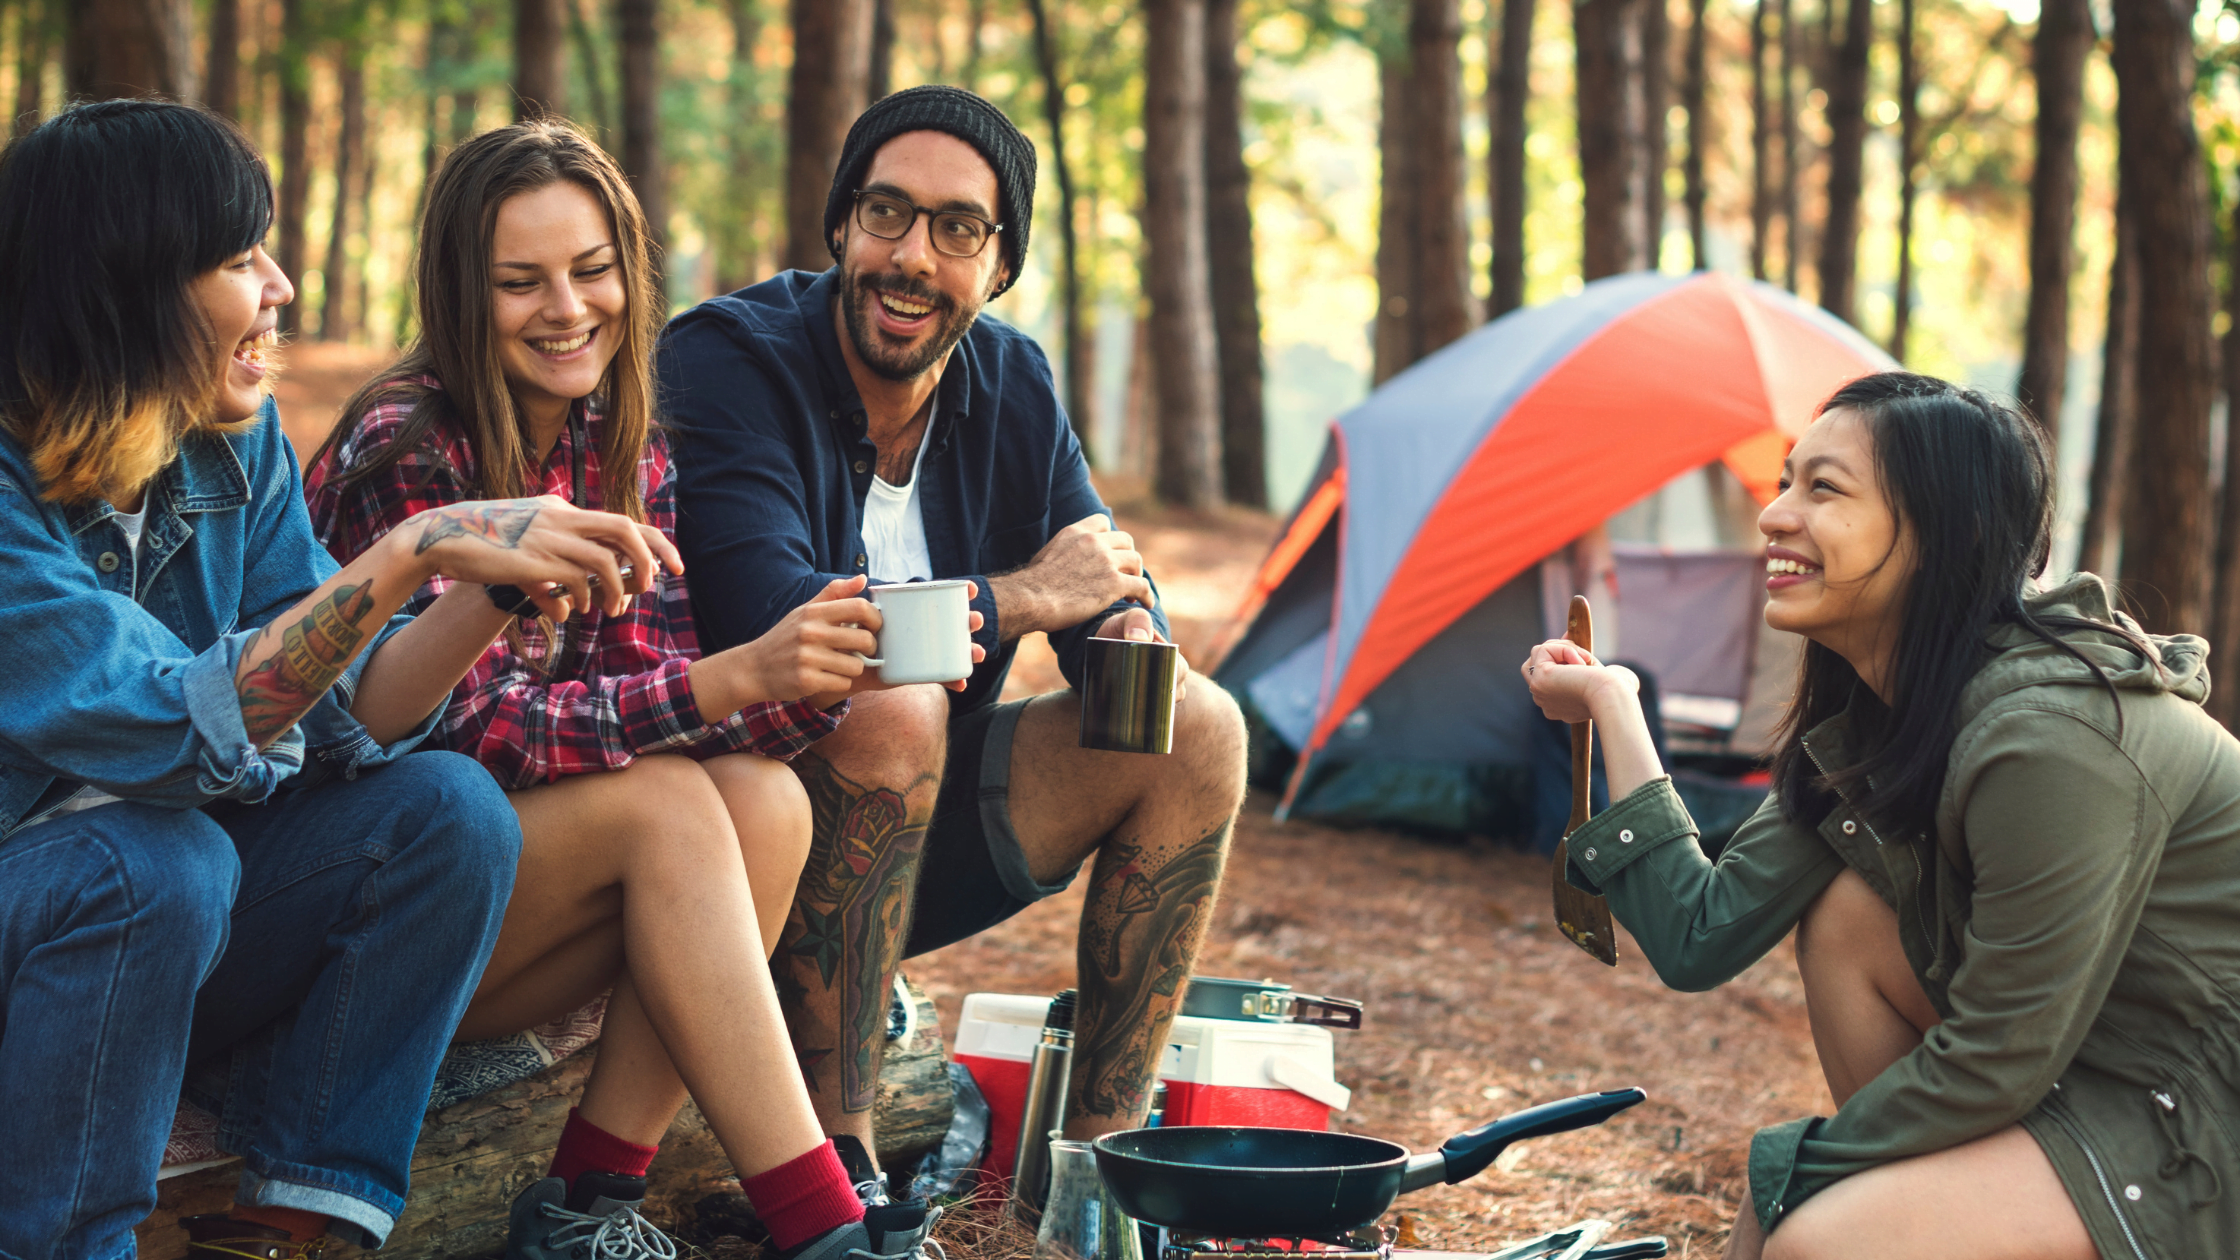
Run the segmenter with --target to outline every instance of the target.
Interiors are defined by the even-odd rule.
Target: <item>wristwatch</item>
[[[518,586],[509,584],[486,584],[484,589],[494,606],[511,616],[524,617],[536,615],[537,607],[533,599]]]

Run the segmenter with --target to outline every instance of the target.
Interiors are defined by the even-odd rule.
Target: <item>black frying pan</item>
[[[1448,1139],[1437,1152],[1413,1156],[1401,1145],[1364,1136],[1308,1130],[1215,1126],[1162,1127],[1112,1133],[1093,1143],[1099,1170],[1121,1210],[1132,1218],[1186,1233],[1225,1238],[1322,1237],[1366,1227],[1383,1214],[1398,1195],[1437,1183],[1456,1184],[1482,1171],[1512,1142],[1590,1126],[1646,1099],[1640,1088],[1629,1088],[1568,1098],[1515,1113]]]

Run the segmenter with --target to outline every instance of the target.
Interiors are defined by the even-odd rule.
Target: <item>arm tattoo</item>
[[[288,729],[335,683],[368,635],[360,625],[374,606],[371,582],[338,586],[299,622],[279,632],[280,643],[242,678],[238,687],[244,726],[252,741],[261,747]],[[273,638],[273,628],[268,626],[257,642],[260,646]]]
[[[513,549],[541,509],[537,507],[502,503],[462,505],[438,510],[426,526],[415,549],[415,555],[423,553],[439,542],[454,537],[474,537],[502,549]]]
[[[812,847],[773,965],[803,1069],[813,1089],[820,1089],[818,1074],[826,1064],[836,1060],[841,1107],[849,1113],[869,1110],[874,1102],[892,979],[906,947],[915,884],[939,780],[929,775],[903,786],[854,783],[814,753],[796,760],[795,769],[810,797],[813,823]]]
[[[1155,863],[1146,860],[1142,843],[1114,839],[1100,852],[1084,915],[1078,953],[1080,1009],[1068,1113],[1142,1120],[1166,1036],[1208,926],[1225,859],[1227,822]]]

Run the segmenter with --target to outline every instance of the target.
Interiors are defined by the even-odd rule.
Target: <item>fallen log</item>
[[[506,1209],[522,1188],[543,1175],[569,1110],[577,1101],[597,1049],[595,1045],[521,1081],[428,1115],[415,1152],[410,1203],[381,1253],[382,1260],[470,1260],[503,1250]],[[909,1035],[888,1044],[874,1109],[875,1141],[883,1167],[900,1171],[941,1142],[953,1110],[944,1049],[932,1001],[913,986],[915,1015]],[[719,1216],[727,1222],[752,1219],[729,1163],[696,1106],[688,1104],[668,1132],[649,1176],[647,1215],[658,1221],[682,1221]],[[147,1260],[177,1260],[185,1255],[185,1235],[176,1222],[180,1216],[227,1210],[236,1184],[238,1160],[223,1163],[160,1182],[158,1208],[138,1229],[139,1252]],[[356,1256],[356,1248],[329,1248],[328,1257]]]

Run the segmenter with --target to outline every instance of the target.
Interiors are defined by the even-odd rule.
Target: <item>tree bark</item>
[[[1213,509],[1221,500],[1220,423],[1214,328],[1205,237],[1204,129],[1206,109],[1204,0],[1147,0],[1143,171],[1147,287],[1152,304],[1150,342],[1158,368],[1155,381],[1160,432],[1154,491],[1165,502],[1196,509]]]
[[[1381,63],[1381,201],[1377,263],[1380,297],[1374,344],[1374,380],[1379,383],[1469,330],[1474,313],[1468,278],[1467,239],[1462,200],[1462,149],[1460,132],[1459,13],[1455,0],[1411,0],[1407,51]]]
[[[1708,72],[1706,24],[1708,0],[1690,0],[1691,18],[1686,54],[1683,101],[1687,116],[1687,153],[1683,167],[1684,199],[1688,223],[1691,270],[1707,270],[1709,265],[1706,250],[1706,199],[1704,152],[1709,129],[1706,105]]]
[[[1037,62],[1042,81],[1045,119],[1050,132],[1053,163],[1059,191],[1059,225],[1062,249],[1060,285],[1063,331],[1063,368],[1069,421],[1085,452],[1092,450],[1094,389],[1088,366],[1080,284],[1076,197],[1065,146],[1064,113],[1064,89],[1055,42],[1048,18],[1046,0],[1027,0],[1033,24]]]
[[[760,39],[762,27],[760,9],[762,0],[728,0],[733,32],[732,75],[729,87],[730,130],[726,136],[729,186],[732,212],[743,220],[757,218],[760,203],[753,137],[758,123],[754,50]],[[733,220],[720,238],[726,245],[717,260],[721,269],[718,288],[727,293],[752,283],[758,271],[752,222]]]
[[[1588,281],[1650,266],[1647,213],[1649,175],[1643,35],[1644,8],[1655,0],[1576,0],[1574,11],[1576,32],[1578,144],[1584,190],[1583,277]]]
[[[1800,182],[1798,168],[1798,121],[1794,95],[1797,52],[1793,18],[1794,0],[1776,0],[1776,14],[1780,27],[1778,105],[1781,158],[1780,213],[1783,223],[1784,248],[1783,269],[1784,286],[1793,294],[1798,291],[1802,239],[1800,207]]]
[[[1530,59],[1535,0],[1504,0],[1498,25],[1491,20],[1492,6],[1488,5],[1488,63],[1493,69],[1488,101],[1489,157],[1488,175],[1491,192],[1492,250],[1488,317],[1498,317],[1524,305],[1526,180],[1525,145],[1528,136],[1526,110],[1530,97]]]
[[[1236,57],[1238,0],[1208,0],[1206,9],[1207,99],[1205,138],[1208,255],[1217,346],[1221,412],[1224,493],[1229,502],[1257,509],[1267,508],[1261,330],[1250,201],[1250,174],[1244,158],[1242,72]]]
[[[2074,265],[2073,229],[2078,188],[2077,144],[2082,110],[2082,80],[2085,57],[2097,40],[2089,0],[2044,0],[2033,57],[2036,86],[2036,160],[2031,182],[2030,287],[2024,335],[2024,358],[2016,393],[2051,435],[2058,435],[2068,366],[2069,336],[2069,284]]]
[[[1644,269],[1660,270],[1668,198],[1665,179],[1670,167],[1668,114],[1672,97],[1669,0],[1643,0],[1641,15],[1642,26],[1645,166],[1644,193]]]
[[[1763,0],[1752,7],[1751,30],[1752,151],[1751,266],[1753,278],[1762,282],[1769,278],[1769,243],[1774,210],[1774,188],[1771,157],[1774,132],[1766,70],[1769,53],[1771,5]]]
[[[962,76],[964,88],[977,92],[983,59],[982,41],[987,21],[988,0],[968,0],[966,18],[967,47]]]
[[[1899,140],[1900,204],[1890,354],[1902,364],[1907,358],[1913,287],[1913,241],[1920,155],[1919,72],[1915,43],[1917,0],[1901,0],[1900,34],[1898,39],[1900,136]]]
[[[342,49],[337,73],[340,82],[339,127],[336,143],[335,194],[324,273],[324,286],[319,337],[325,341],[349,341],[354,334],[352,314],[355,308],[357,278],[350,264],[348,243],[356,228],[355,216],[361,204],[360,188],[366,177],[366,105],[363,42],[353,41],[355,46]]]
[[[514,0],[515,120],[520,121],[566,112],[566,51],[567,15],[563,8],[564,0]]]
[[[871,0],[792,0],[794,51],[787,114],[786,246],[783,265],[820,272],[833,264],[822,223],[827,200],[848,129],[867,104],[872,20]]]
[[[892,92],[892,59],[895,31],[893,8],[894,0],[874,0],[867,91],[868,102],[879,100]]]
[[[646,219],[657,281],[665,272],[666,229],[668,222],[666,179],[660,134],[660,29],[658,0],[618,0],[617,9],[620,49],[621,163],[635,190]]]
[[[577,107],[574,120],[588,126],[603,147],[613,149],[620,129],[610,105],[600,47],[591,22],[585,11],[586,0],[566,0],[567,36],[582,70],[582,79],[588,98],[587,107]]]
[[[2228,427],[2222,497],[2215,563],[2209,639],[2213,653],[2227,652],[2227,661],[2240,655],[2240,442],[2232,441]],[[2233,400],[2240,399],[2240,324],[2230,324],[2222,342],[2222,383],[2227,402],[2229,427]],[[2240,318],[2240,248],[2240,230],[2228,242],[2225,303],[2228,320]],[[2240,712],[2240,689],[2227,687],[2221,693],[2213,687],[2205,707],[2211,716],[2231,730]],[[2234,205],[2232,226],[2240,229],[2240,205]]]
[[[105,99],[161,95],[190,99],[198,95],[191,52],[193,10],[190,0],[71,0],[64,8],[70,19],[65,52],[65,90],[71,99]]]
[[[1863,175],[1868,67],[1873,35],[1873,0],[1848,0],[1843,43],[1835,58],[1826,108],[1832,132],[1827,215],[1820,266],[1820,306],[1847,322],[1855,321],[1855,280]]]
[[[292,283],[301,284],[308,257],[306,222],[308,191],[311,174],[308,157],[309,92],[310,82],[308,17],[306,6],[315,0],[281,0],[282,18],[281,50],[278,62],[281,127],[281,167],[277,198],[277,264]],[[291,303],[278,308],[278,328],[283,335],[302,331],[303,303]]]
[[[2115,248],[2110,270],[2101,384],[2086,513],[2081,532],[2077,569],[2109,577],[2116,575],[2132,449],[2136,444],[2139,301],[2137,217],[2120,181],[2115,208]]]
[[[2125,594],[2140,604],[2154,630],[2198,632],[2206,628],[2212,526],[2208,461],[2211,407],[2217,384],[2216,347],[2212,338],[2206,177],[2192,111],[2195,69],[2190,0],[2129,0],[2114,7],[2121,179],[2137,213],[2139,270],[2138,438],[2125,509],[2123,563]]]
[[[46,0],[21,0],[17,17],[17,75],[11,136],[22,136],[41,121],[44,75],[51,47],[51,13]]]
[[[241,99],[239,79],[239,60],[241,0],[211,0],[208,28],[208,43],[203,97],[205,105],[214,112],[237,122],[241,120]]]

